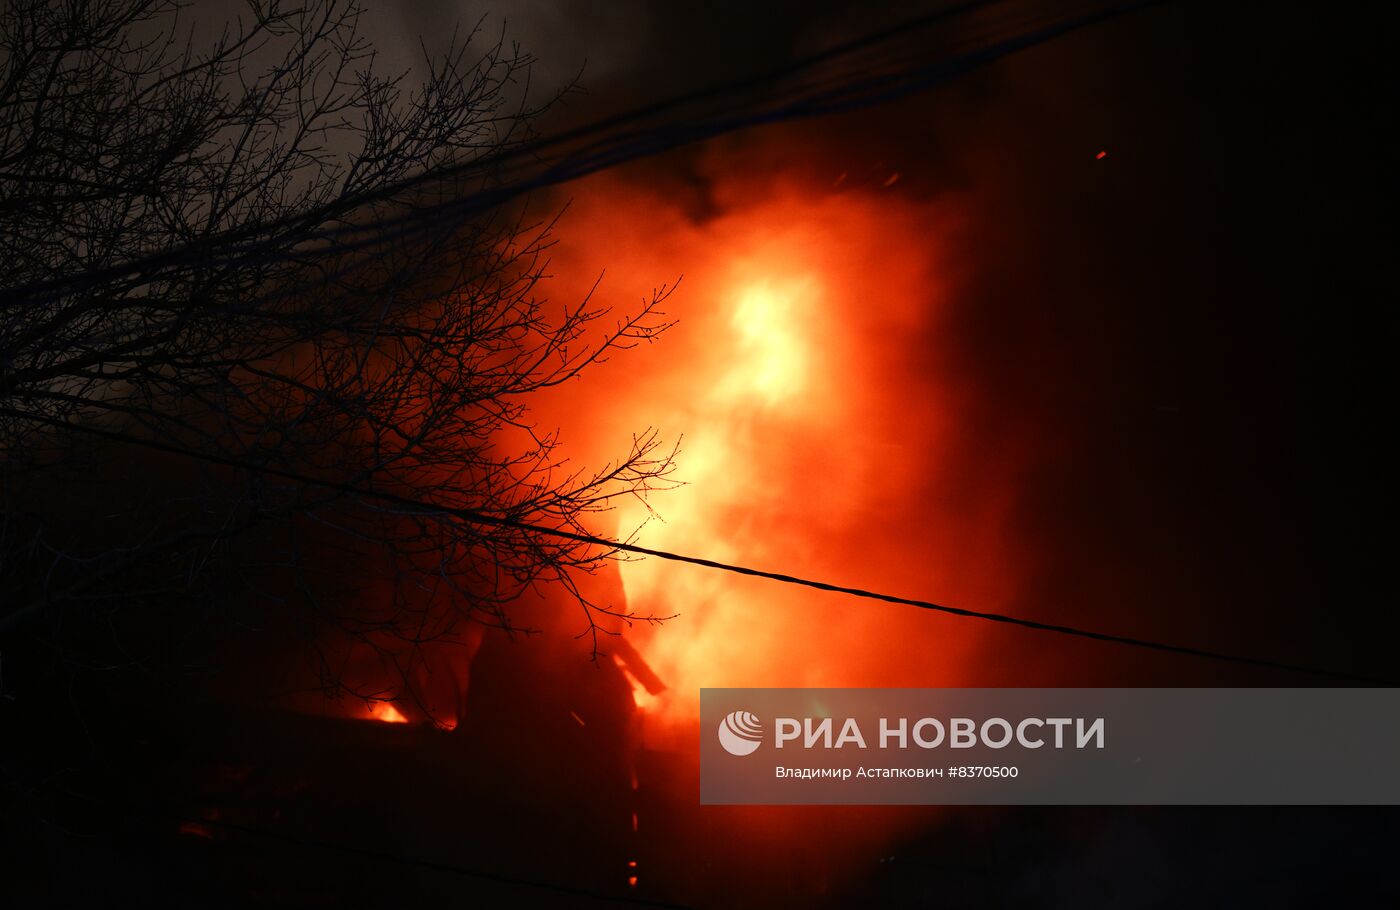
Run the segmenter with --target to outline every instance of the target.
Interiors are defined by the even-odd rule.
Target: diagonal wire
[[[1250,656],[1051,623],[992,612],[978,611],[719,561],[608,538],[432,502],[386,491],[366,489],[277,467],[250,464],[228,456],[200,452],[169,443],[132,437],[122,433],[1,407],[0,414],[125,444],[154,450],[384,502],[423,516],[447,516],[472,524],[518,530],[632,554],[651,557],[853,597],[1083,639],[1198,658],[1382,686],[1400,686],[1400,681],[1366,674]],[[36,603],[2,618],[0,632],[25,611],[37,612],[40,604]]]
[[[236,266],[286,256],[285,240],[299,231],[307,232],[308,254],[326,255],[367,249],[391,240],[404,240],[445,223],[460,222],[525,195],[633,160],[744,128],[868,107],[919,91],[989,62],[1161,0],[1091,0],[1086,4],[1050,5],[1056,12],[1015,21],[1016,5],[1008,0],[966,0],[859,39],[840,44],[764,74],[683,95],[460,164],[419,174],[396,183],[274,221],[258,222],[120,264],[33,282],[6,289],[13,301],[53,299],[118,280],[141,282],[158,279],[164,270],[192,264]],[[927,48],[940,34],[931,30],[1006,4],[1014,20],[1006,33],[987,35],[971,22],[972,40],[941,55]],[[379,215],[365,225],[352,217],[353,212],[375,203],[446,191],[448,199],[435,202],[420,198],[397,216]],[[452,191],[451,181],[480,179],[497,167],[509,174],[504,183],[461,194]],[[762,90],[773,91],[774,99],[757,103],[744,95]]]

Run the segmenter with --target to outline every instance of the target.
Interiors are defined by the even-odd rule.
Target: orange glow
[[[660,696],[649,694],[644,687],[633,680],[632,692],[634,705],[641,712],[651,711],[659,707],[662,703],[662,697],[665,693]]]
[[[1016,590],[1001,528],[1013,485],[1004,482],[1014,451],[965,452],[955,426],[963,394],[949,366],[957,357],[939,338],[947,296],[960,274],[944,243],[959,227],[956,199],[935,206],[872,189],[835,191],[828,176],[757,181],[741,169],[714,180],[713,211],[699,220],[646,186],[609,173],[572,186],[572,209],[560,232],[551,297],[570,300],[588,288],[567,283],[605,272],[613,297],[684,277],[666,312],[680,322],[652,347],[610,359],[536,409],[542,426],[557,426],[578,463],[604,463],[637,429],[652,426],[679,442],[678,489],[618,505],[603,533],[635,536],[643,546],[991,610],[1005,609]],[[642,615],[680,615],[658,626],[636,623],[622,630],[668,688],[654,695],[634,684],[634,701],[647,718],[646,732],[690,749],[678,726],[694,722],[701,686],[958,685],[979,642],[979,629],[922,612],[878,606],[656,559],[637,559],[619,565],[629,611]]]
[[[367,705],[367,710],[370,718],[380,722],[398,724],[409,723],[408,719],[392,702],[372,702]]]
[[[206,840],[213,840],[214,836],[209,827],[201,823],[190,821],[185,821],[180,824],[178,828],[178,833],[184,836],[193,837]]]
[[[1106,150],[1101,150],[1095,155],[1096,160],[1100,160],[1105,158],[1108,153]]]
[[[1010,439],[972,449],[962,427],[971,397],[947,320],[970,254],[957,246],[964,202],[951,192],[931,199],[848,180],[832,187],[833,168],[817,163],[807,178],[728,161],[712,149],[703,204],[689,203],[624,170],[603,173],[570,185],[571,207],[558,229],[543,293],[563,307],[589,296],[599,274],[606,274],[592,301],[622,308],[682,279],[664,308],[677,325],[655,341],[591,364],[579,379],[533,397],[531,419],[543,433],[557,430],[571,467],[592,471],[610,463],[647,427],[679,443],[675,489],[620,501],[594,519],[591,530],[659,549],[988,611],[1012,612],[1018,587],[1003,521],[1014,502],[1020,453]],[[631,677],[640,739],[649,747],[691,750],[700,688],[723,686],[964,686],[981,649],[982,627],[961,620],[653,559],[618,564],[623,609],[638,617],[671,617],[662,624],[601,620],[635,649],[660,683],[644,686]],[[415,680],[413,720],[382,702],[368,716],[387,723],[455,719],[464,704],[473,647],[433,652],[431,679]],[[388,697],[405,692],[367,648],[351,681]],[[576,613],[564,612],[538,623],[552,632],[575,632]],[[793,148],[764,153],[790,162]]]
[[[544,432],[558,431],[571,467],[598,469],[627,449],[635,434],[651,427],[680,444],[676,489],[619,502],[596,518],[590,530],[659,549],[994,612],[1017,612],[1018,580],[1006,526],[1023,457],[1014,438],[966,432],[971,396],[950,304],[974,252],[958,246],[963,202],[951,191],[929,200],[913,179],[889,193],[875,180],[831,180],[832,169],[818,167],[805,179],[719,160],[700,163],[708,181],[703,201],[675,200],[649,182],[615,170],[573,184],[544,292],[562,307],[587,297],[598,274],[607,273],[594,300],[621,308],[682,277],[665,310],[678,324],[655,342],[590,365],[581,377],[531,401],[533,422]],[[989,684],[974,671],[1016,664],[1015,653],[983,650],[983,626],[943,615],[890,606],[649,558],[618,564],[625,610],[639,617],[676,617],[659,624],[618,621],[604,631],[621,633],[662,683],[646,688],[620,658],[638,716],[628,728],[629,744],[665,751],[682,767],[694,761],[701,687],[938,686]],[[741,806],[721,813],[734,838],[757,852],[822,841],[881,837],[915,815],[865,812],[800,812]],[[356,682],[390,696],[394,680],[367,659]],[[577,632],[577,611],[570,605],[538,625],[562,637]],[[465,693],[474,648],[440,654],[457,667],[456,691]],[[369,715],[382,722],[409,722],[393,704],[380,701]],[[416,698],[414,719],[452,715]],[[659,786],[633,772],[631,790]]]
[[[811,308],[820,291],[811,278],[784,278],[777,280],[761,280],[735,290],[730,319],[735,357],[725,385],[716,391],[724,400],[759,395],[767,404],[775,404],[800,393],[805,383],[809,347],[801,336],[802,314]]]

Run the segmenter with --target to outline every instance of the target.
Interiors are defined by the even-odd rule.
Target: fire
[[[806,341],[797,329],[802,324],[802,313],[810,309],[818,291],[812,278],[771,281],[758,281],[737,291],[730,321],[736,355],[729,375],[716,391],[719,397],[732,402],[757,395],[771,406],[797,394],[803,386],[810,355]]]
[[[656,709],[663,704],[664,693],[657,695],[652,695],[640,684],[633,680],[632,694],[634,706],[640,711],[645,712]]]
[[[956,203],[916,204],[880,188],[844,188],[827,173],[807,180],[714,176],[715,210],[698,219],[647,186],[613,174],[579,183],[555,258],[555,274],[587,280],[607,270],[607,286],[648,288],[685,274],[670,311],[680,322],[652,348],[614,359],[537,411],[541,424],[560,427],[578,462],[600,462],[636,429],[652,425],[681,442],[678,473],[686,486],[616,509],[617,527],[599,527],[649,546],[749,566],[993,609],[1005,608],[1015,589],[1001,526],[1011,484],[1002,482],[1014,452],[963,452],[955,428],[962,390],[950,376],[955,354],[940,337],[947,295],[957,276],[941,242],[957,229]],[[977,630],[922,613],[877,606],[655,559],[620,564],[629,611],[677,617],[657,627],[635,623],[625,634],[668,688],[660,693],[636,687],[636,707],[660,723],[693,723],[703,686],[959,685],[978,643]],[[549,293],[566,299],[586,289],[559,278]]]
[[[407,717],[391,702],[383,701],[377,701],[367,703],[367,710],[369,717],[380,722],[395,724],[404,724],[409,722]]]
[[[903,193],[915,180],[863,188],[834,169],[802,179],[760,176],[711,164],[704,204],[686,204],[623,172],[601,174],[572,186],[572,205],[560,228],[546,292],[563,307],[586,297],[604,272],[598,297],[625,307],[629,298],[684,278],[666,308],[679,323],[654,343],[589,366],[581,378],[531,402],[535,425],[544,432],[558,430],[573,467],[598,469],[649,426],[679,443],[678,488],[621,503],[591,530],[663,550],[991,611],[1012,612],[1018,579],[1006,529],[1022,453],[1003,435],[964,433],[970,396],[949,321],[965,253],[954,245],[960,219],[957,199],[913,200]],[[598,601],[623,607],[639,619],[604,629],[595,642],[633,684],[633,704],[641,720],[628,726],[628,742],[668,751],[680,765],[694,760],[701,687],[952,686],[986,683],[970,670],[1015,665],[1021,653],[983,651],[981,626],[943,616],[649,558],[619,562],[616,575]],[[755,852],[881,834],[909,822],[905,816],[744,808],[720,814],[729,834]],[[463,708],[476,648],[436,652],[434,701],[414,700],[413,716],[449,729]],[[531,622],[562,638],[577,630],[577,613],[550,600],[547,621]],[[394,679],[366,656],[355,681],[390,698]],[[360,715],[385,724],[411,722],[393,703],[379,700]],[[572,719],[591,734],[609,729],[586,712]],[[632,791],[655,786],[631,768]],[[634,804],[630,830],[642,834]]]
[[[959,422],[969,407],[947,321],[960,275],[952,241],[961,224],[956,198],[916,201],[888,188],[831,179],[837,169],[805,178],[713,175],[709,204],[697,211],[620,172],[599,175],[572,186],[573,200],[555,248],[547,294],[564,305],[588,296],[599,273],[607,273],[599,295],[625,305],[625,293],[683,280],[666,307],[678,324],[654,344],[591,365],[582,378],[530,403],[539,428],[559,431],[574,465],[601,467],[647,426],[680,443],[677,489],[619,503],[593,530],[661,550],[993,611],[1010,612],[1017,582],[1004,524],[1013,500],[1020,454],[1013,445],[971,451]],[[674,617],[662,623],[619,623],[599,643],[634,683],[633,699],[648,735],[680,743],[698,714],[698,689],[719,686],[964,686],[981,645],[981,628],[958,620],[655,559],[636,559],[617,567],[626,610],[638,617]],[[459,713],[474,647],[444,655],[457,671],[441,708],[425,705],[428,718],[446,730]],[[368,717],[388,724],[410,721],[393,703],[377,702]]]

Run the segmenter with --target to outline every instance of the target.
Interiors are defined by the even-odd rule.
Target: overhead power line
[[[637,544],[431,502],[387,491],[373,490],[270,466],[251,465],[229,456],[200,452],[164,442],[135,438],[121,433],[0,407],[0,414],[118,442],[328,489],[349,495],[367,497],[427,516],[449,516],[471,524],[514,529],[631,554],[651,557],[853,597],[1083,639],[1243,665],[1384,686],[1400,685],[1400,681],[1347,671],[1288,662],[1111,633],[996,613],[950,606],[921,599],[904,597],[643,546]],[[1,632],[19,612],[38,609],[35,604],[0,619]]]
[[[373,249],[386,242],[403,242],[450,223],[460,223],[525,195],[631,161],[742,129],[873,106],[918,92],[1001,58],[1158,2],[1154,0],[1064,0],[1054,5],[1030,4],[1024,9],[1012,0],[964,0],[751,76],[675,96],[476,159],[419,173],[387,186],[278,219],[253,223],[118,264],[42,279],[5,290],[17,302],[52,301],[115,281],[152,282],[168,271],[189,265],[235,267],[287,256],[286,240],[301,231],[302,253],[321,257]],[[367,220],[355,214],[395,199],[405,203],[397,214],[379,213]],[[461,188],[498,171],[501,179],[473,191]]]

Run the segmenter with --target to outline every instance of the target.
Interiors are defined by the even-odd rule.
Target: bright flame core
[[[757,282],[739,291],[731,316],[735,355],[729,375],[717,388],[717,397],[731,402],[759,395],[768,405],[775,405],[801,392],[804,386],[810,357],[806,342],[800,331],[804,313],[811,313],[817,307],[815,282],[809,279]]]
[[[371,718],[384,723],[400,724],[409,723],[408,719],[393,703],[385,701],[367,703],[367,710]]]
[[[617,508],[618,525],[604,533],[636,534],[639,544],[738,564],[991,609],[1005,605],[1014,589],[1001,546],[1006,484],[988,483],[1002,452],[960,453],[952,426],[960,403],[939,332],[948,282],[940,240],[955,226],[946,210],[903,202],[892,195],[777,185],[716,196],[729,201],[720,214],[698,221],[639,186],[609,175],[577,185],[571,218],[586,230],[571,236],[567,221],[556,259],[559,275],[593,276],[606,269],[609,281],[649,287],[685,272],[680,291],[666,307],[680,322],[650,350],[614,359],[537,411],[541,424],[558,426],[580,462],[601,462],[637,429],[651,425],[681,442],[677,472],[685,487]],[[656,628],[637,623],[624,631],[669,689],[658,696],[637,695],[637,705],[654,719],[689,723],[697,714],[699,688],[710,686],[956,685],[975,645],[976,630],[920,614],[654,559],[621,563],[628,610],[641,615],[680,615]],[[585,291],[560,279],[550,293],[565,297]]]

